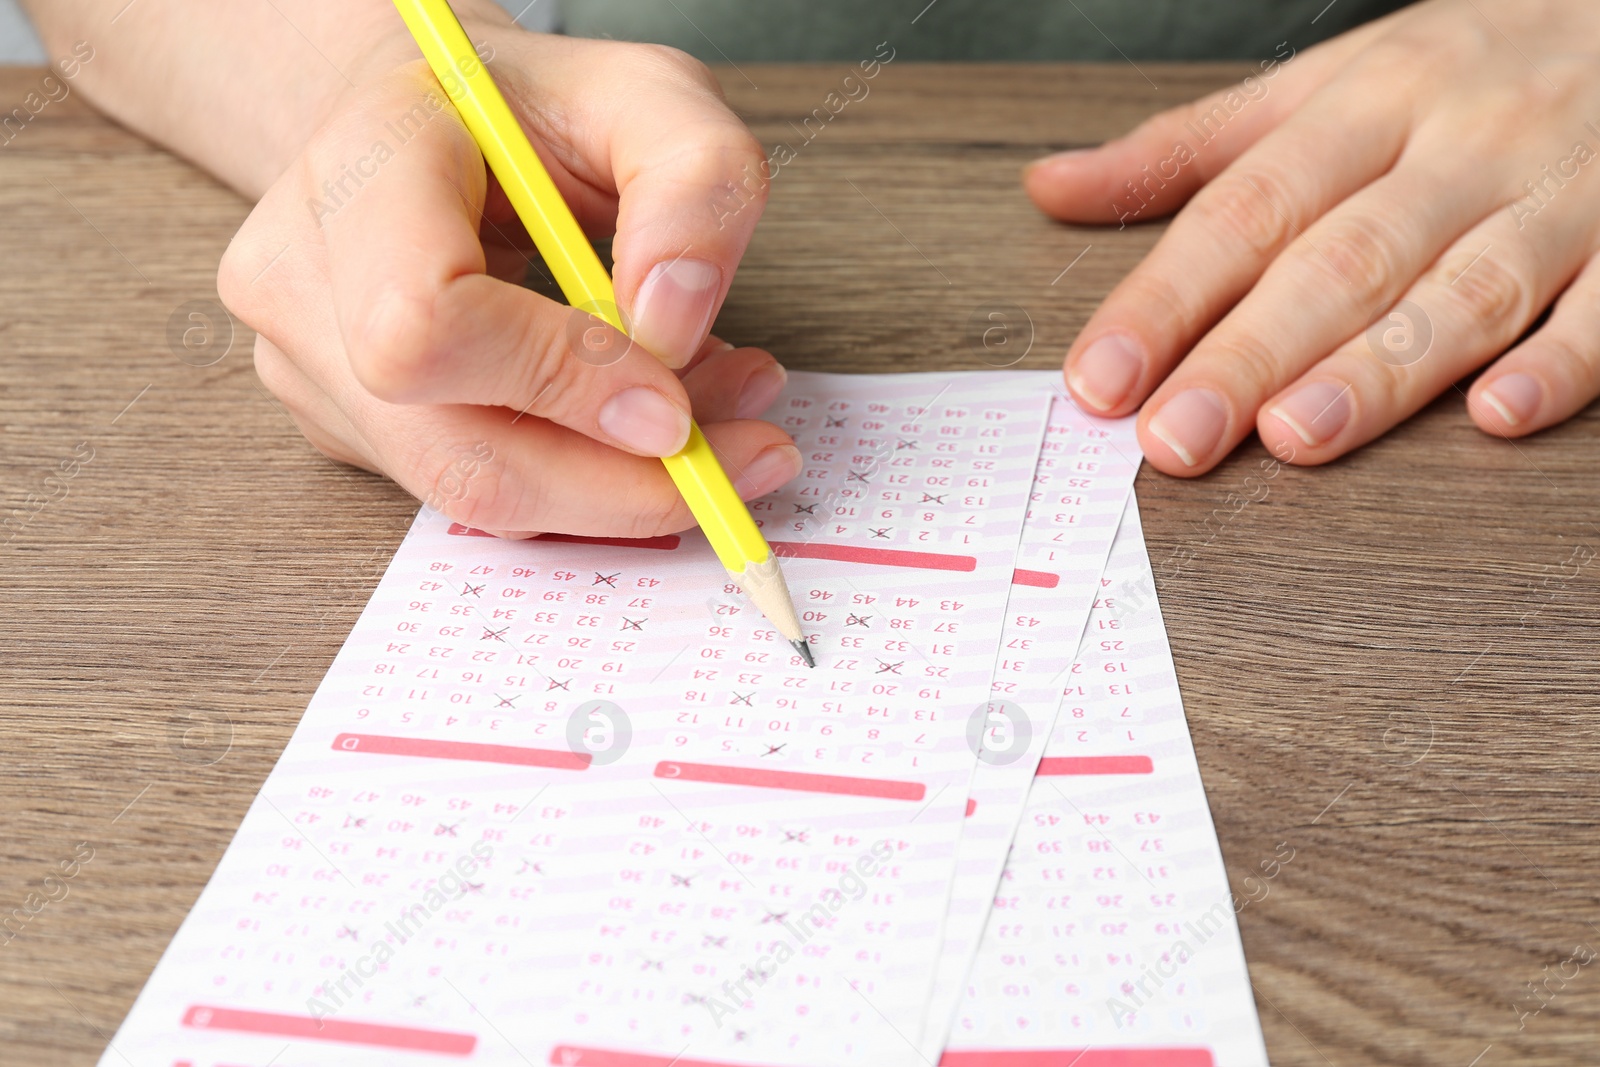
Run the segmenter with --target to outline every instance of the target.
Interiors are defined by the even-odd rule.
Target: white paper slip
[[[969,789],[969,816],[962,829],[939,962],[923,1022],[920,1050],[928,1063],[936,1062],[948,1034],[1037,766],[1048,742],[1062,695],[1142,456],[1132,418],[1105,420],[1083,414],[1069,398],[1057,394],[1041,450],[1013,578],[986,727],[979,736],[978,761]]]
[[[987,700],[1022,521],[1050,397],[1027,376],[1001,373],[861,377],[796,373],[769,417],[795,436],[806,462],[800,479],[753,509],[783,563],[818,664],[810,671],[733,587],[699,534],[623,543],[568,538],[504,543],[423,510],[213,876],[101,1063],[300,1066],[449,1062],[626,1066],[909,1064],[940,937],[973,758],[965,727]]]
[[[1223,863],[1185,720],[1134,500],[1131,495],[1050,742],[1038,771],[940,1067],[1254,1067],[1267,1062]]]

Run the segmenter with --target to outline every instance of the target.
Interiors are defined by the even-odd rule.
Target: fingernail
[[[1024,176],[1039,168],[1052,165],[1058,162],[1069,161],[1085,156],[1093,152],[1093,148],[1082,148],[1058,152],[1035,159],[1024,166]]]
[[[1481,393],[1482,399],[1493,408],[1508,425],[1516,426],[1531,420],[1537,415],[1543,401],[1543,389],[1539,381],[1526,373],[1516,372],[1499,377]]]
[[[1081,353],[1068,370],[1068,382],[1074,392],[1098,411],[1110,411],[1125,401],[1141,377],[1145,361],[1140,346],[1132,338],[1119,334],[1111,334],[1097,340]]]
[[[700,260],[680,258],[655,266],[645,279],[634,302],[632,327],[634,339],[669,366],[682,366],[694,355],[706,338],[721,285],[721,271],[717,266]]]
[[[608,399],[599,412],[598,421],[601,429],[616,442],[636,452],[654,456],[667,456],[680,451],[687,443],[690,427],[690,417],[660,393],[650,387],[636,386],[621,391]]]
[[[782,486],[798,475],[802,466],[800,450],[790,445],[776,445],[766,448],[741,469],[736,471],[733,483],[736,491],[741,499],[752,499],[766,494]]]
[[[1211,455],[1217,447],[1227,424],[1227,407],[1219,395],[1207,388],[1192,388],[1176,394],[1162,406],[1148,424],[1149,430],[1170,448],[1188,466],[1196,466]]]
[[[1321,445],[1336,436],[1347,424],[1353,412],[1349,396],[1351,387],[1345,383],[1330,381],[1311,381],[1294,390],[1269,409],[1268,413],[1286,424],[1309,446]]]
[[[736,404],[735,417],[741,419],[756,418],[768,409],[781,393],[787,382],[787,373],[781,365],[773,363],[751,375],[742,388]]]

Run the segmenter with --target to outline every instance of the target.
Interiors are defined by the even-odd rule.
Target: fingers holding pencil
[[[428,71],[419,64],[371,88],[372,98],[331,126],[259,204],[225,257],[218,284],[231,309],[262,335],[257,361],[263,379],[322,452],[383,473],[461,522],[502,531],[546,530],[639,537],[685,529],[694,521],[656,456],[675,450],[694,413],[746,499],[769,492],[798,473],[798,456],[781,430],[748,419],[767,407],[782,386],[783,373],[769,354],[706,339],[677,374],[620,336],[622,357],[609,361],[573,348],[596,324],[563,305],[488,275],[479,233],[487,188],[481,156],[451,113],[432,114],[387,160],[333,207],[322,185],[342,172],[341,159],[360,159],[387,130],[382,115],[406,114],[423,98]]]

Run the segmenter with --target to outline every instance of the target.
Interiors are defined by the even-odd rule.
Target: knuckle
[[[486,441],[469,442],[451,440],[430,447],[420,460],[425,503],[458,522],[482,529],[524,528],[515,524],[538,514],[538,501],[530,500],[525,483],[514,491],[491,447]]]
[[[1442,261],[1435,275],[1449,299],[1473,321],[1475,331],[1497,339],[1509,340],[1520,332],[1528,317],[1533,300],[1533,286],[1522,265],[1509,265],[1491,253],[1486,253],[1473,260],[1471,252],[1460,256],[1451,256]]]
[[[680,49],[665,45],[649,43],[634,45],[628,63],[636,70],[641,66],[654,71],[674,81],[688,83],[721,95],[720,83],[707,65]]]
[[[371,463],[363,458],[361,453],[330,433],[320,425],[296,412],[291,411],[296,424],[308,442],[323,456],[337,463],[368,469],[374,469]]]
[[[1263,399],[1275,392],[1284,376],[1284,369],[1277,349],[1250,333],[1234,332],[1215,341],[1216,347],[1210,357],[1214,364],[1224,366],[1223,380],[1246,383],[1250,394]],[[1236,396],[1242,391],[1233,388]]]
[[[1291,219],[1286,213],[1286,206],[1295,203],[1295,196],[1288,183],[1271,168],[1258,168],[1226,176],[1207,188],[1196,199],[1192,208],[1208,231],[1218,234],[1225,240],[1240,241],[1257,256],[1271,256],[1283,247],[1288,240]]]
[[[1179,286],[1169,272],[1142,267],[1131,273],[1113,295],[1120,307],[1127,309],[1138,309],[1136,313],[1148,320],[1150,313],[1147,309],[1160,309],[1160,314],[1172,323],[1171,336],[1196,337],[1211,325],[1211,315],[1197,302],[1191,289]]]
[[[259,332],[269,310],[279,295],[279,257],[287,259],[293,256],[281,242],[275,248],[261,216],[266,209],[265,202],[254,209],[226,248],[218,263],[217,284],[219,298],[231,313]]]
[[[449,358],[446,349],[434,340],[435,302],[414,296],[397,287],[382,290],[343,332],[347,356],[355,377],[370,394],[388,403],[410,402],[442,372]]]
[[[759,139],[741,123],[735,123],[728,126],[721,154],[725,171],[744,171],[747,167],[761,163],[766,161],[766,151]]]
[[[1457,20],[1446,40],[1431,27],[1428,32],[1406,31],[1389,33],[1372,41],[1358,54],[1352,65],[1351,80],[1380,79],[1398,99],[1408,99],[1411,91],[1432,82],[1461,61],[1467,49],[1474,46],[1466,40],[1478,28],[1463,25],[1472,20]],[[1456,32],[1465,30],[1466,38]]]
[[[663,158],[662,165],[671,171],[677,181],[696,186],[748,180],[752,173],[760,174],[759,168],[766,160],[766,153],[759,140],[736,119],[716,117],[686,129],[683,148]],[[759,182],[761,195],[765,196],[767,180]]]
[[[580,350],[586,351],[587,338],[592,331],[602,331],[606,340],[612,340],[615,333],[609,326],[597,325],[595,316],[578,309],[553,304],[548,310],[554,318],[538,311],[523,317],[514,350],[520,354],[507,370],[513,377],[509,384],[510,392],[521,410],[541,415],[573,410],[585,400],[578,386],[577,364],[585,361]]]
[[[1600,389],[1600,346],[1590,334],[1581,335],[1564,328],[1546,328],[1536,335],[1528,350],[1537,352],[1539,361],[1551,369],[1556,378],[1571,383],[1576,397],[1587,396]]]
[[[1400,240],[1392,225],[1374,216],[1365,215],[1334,219],[1319,234],[1308,237],[1306,250],[1301,253],[1301,259],[1322,272],[1331,274],[1338,282],[1353,288],[1356,296],[1361,302],[1372,302],[1392,296],[1400,274],[1399,255]]]
[[[217,285],[219,297],[230,312],[242,318],[246,318],[246,305],[248,289],[248,276],[243,262],[244,254],[238,234],[229,244],[219,262],[217,276]]]
[[[295,398],[298,392],[294,387],[297,383],[297,378],[285,354],[258,335],[253,352],[253,365],[259,379],[267,390],[292,410],[298,406]]]
[[[254,368],[262,384],[283,406],[305,439],[321,454],[333,461],[354,466],[366,466],[358,449],[339,436],[337,428],[328,426],[324,417],[320,417],[314,397],[308,394],[308,388],[295,369],[290,356],[258,336],[253,355]]]
[[[628,532],[622,536],[637,538],[651,537],[680,531],[690,525],[686,507],[676,492],[646,492],[634,498],[638,505],[630,517]]]
[[[1146,140],[1164,141],[1202,110],[1209,101],[1204,99],[1194,101],[1160,111],[1142,120],[1127,133],[1110,143],[1140,143]]]

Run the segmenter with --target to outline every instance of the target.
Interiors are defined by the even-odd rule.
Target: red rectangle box
[[[679,535],[666,535],[637,539],[574,535],[555,533],[546,533],[527,540],[619,547],[630,547],[669,550],[675,549],[682,543]],[[451,523],[447,530],[447,534],[459,536],[494,537],[487,532],[458,523]]]
[[[1107,1048],[1046,1050],[946,1051],[939,1061],[939,1067],[1216,1067],[1210,1049],[1191,1047],[1167,1048]]]
[[[332,747],[339,751],[553,768],[580,771],[589,767],[592,757],[587,753],[465,742],[458,742],[380,735],[341,733],[334,738]]]
[[[1149,774],[1153,772],[1153,763],[1149,756],[1133,756],[1063,757],[1048,757],[1041,759],[1035,775],[1039,776],[1126,775]]]
[[[548,1062],[557,1067],[740,1067],[727,1061],[708,1061],[639,1053],[568,1046],[562,1045],[552,1049]]]
[[[194,1004],[185,1011],[182,1024],[190,1028],[273,1035],[296,1039],[324,1041],[465,1056],[474,1052],[477,1040],[474,1034],[430,1030],[381,1024],[323,1019],[307,1016],[230,1009]]]
[[[654,774],[658,778],[830,794],[851,795],[918,801],[925,796],[925,785],[916,782],[863,778],[705,764],[662,761],[657,764]]]
[[[1060,581],[1060,576],[1054,573],[1022,569],[1014,569],[1012,584],[1017,585],[1024,585],[1045,588],[1056,588]]]
[[[771,541],[770,546],[777,557],[819,559],[917,569],[972,572],[976,569],[976,557],[957,555],[810,542],[793,542]]]

